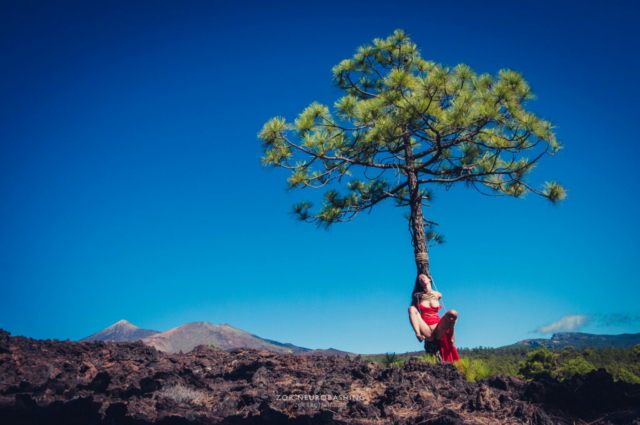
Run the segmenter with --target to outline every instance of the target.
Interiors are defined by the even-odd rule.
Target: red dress
[[[440,340],[442,357],[445,362],[450,361],[448,362],[460,361],[460,359],[456,348],[452,342],[452,334],[451,329],[448,329],[444,337]],[[420,304],[418,304],[421,314],[422,319],[429,325],[433,325],[439,323],[441,319],[438,310],[442,308],[442,305],[436,308],[432,307],[425,307]]]

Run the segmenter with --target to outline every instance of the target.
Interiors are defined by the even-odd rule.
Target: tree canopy
[[[309,200],[294,204],[293,213],[301,220],[327,228],[335,223],[350,221],[360,212],[371,208],[389,198],[399,206],[409,206],[410,227],[419,273],[428,273],[428,246],[444,241],[432,221],[424,218],[422,208],[433,200],[433,186],[448,187],[463,182],[484,195],[521,197],[530,192],[556,203],[565,198],[567,192],[558,182],[550,181],[537,188],[528,183],[527,176],[543,156],[557,154],[562,146],[555,136],[552,123],[525,109],[528,102],[536,97],[520,72],[507,69],[500,70],[497,75],[477,74],[466,64],[449,67],[424,60],[418,48],[402,30],[396,30],[392,36],[359,47],[353,58],[344,60],[333,68],[333,84],[345,94],[333,104],[333,113],[327,105],[312,103],[291,123],[280,117],[270,118],[258,135],[265,152],[261,163],[267,167],[280,167],[290,170],[288,188],[326,188],[323,205],[315,209]]]

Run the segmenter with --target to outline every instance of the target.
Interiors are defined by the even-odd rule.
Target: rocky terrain
[[[159,351],[140,342],[82,342],[39,340],[12,336],[0,329],[0,423],[5,424],[271,424],[421,424],[444,425],[469,424],[640,424],[640,386],[615,381],[603,369],[562,382],[542,374],[529,383],[502,376],[489,377],[477,383],[467,383],[452,364],[432,365],[412,358],[401,368],[393,366],[386,369],[358,357],[306,356],[253,349],[238,349],[228,352],[201,346],[186,354],[173,354]]]

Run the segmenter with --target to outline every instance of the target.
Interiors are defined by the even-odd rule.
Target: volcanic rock
[[[159,351],[140,342],[82,342],[39,340],[12,336],[0,329],[0,418],[3,425],[22,424],[95,424],[99,425],[192,424],[371,424],[407,425],[428,424],[536,424],[541,425],[578,423],[631,424],[640,420],[640,386],[615,381],[603,369],[562,382],[542,374],[529,383],[505,376],[489,377],[477,383],[468,383],[452,364],[434,365],[412,358],[401,368],[393,365],[385,369],[360,357],[318,356],[303,356],[246,348],[225,352],[201,345],[184,355]]]

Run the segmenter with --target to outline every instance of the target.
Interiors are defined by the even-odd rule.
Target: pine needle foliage
[[[471,359],[467,357],[461,357],[459,362],[455,362],[454,364],[461,374],[465,377],[468,382],[475,382],[484,378],[490,375],[492,371],[487,363],[480,359]]]
[[[584,374],[597,368],[588,360],[593,354],[593,350],[587,349],[580,351],[571,346],[564,347],[562,351],[552,351],[543,346],[541,348],[528,354],[527,362],[520,362],[519,376],[524,379],[528,380],[533,379],[538,373],[547,372],[552,376],[562,379],[569,379],[576,374]],[[630,379],[630,375],[625,375],[626,379]]]
[[[386,353],[383,358],[382,357],[381,363],[384,367],[388,367],[392,365],[395,365],[401,368],[406,360],[404,357],[399,356],[394,353]]]
[[[388,199],[394,200],[397,206],[409,206],[415,246],[416,225],[427,227],[419,236],[432,245],[443,241],[442,236],[432,228],[437,224],[423,218],[422,207],[431,203],[433,197],[427,187],[442,186],[447,188],[462,182],[486,195],[522,198],[528,193],[539,195],[556,204],[566,198],[566,191],[559,182],[551,181],[536,189],[526,179],[542,157],[556,155],[562,148],[551,123],[526,109],[527,103],[535,98],[531,88],[519,72],[506,68],[495,74],[478,74],[466,64],[450,67],[422,59],[418,47],[403,30],[397,30],[390,36],[359,47],[353,57],[342,61],[333,68],[333,84],[344,93],[331,107],[317,103],[310,104],[292,123],[276,116],[267,122],[259,134],[264,152],[262,163],[265,167],[280,167],[290,170],[289,188],[323,188],[331,183],[339,188],[328,188],[321,206],[314,210],[311,201],[294,205],[293,214],[299,219],[328,229],[333,223],[350,221],[358,214]]]

